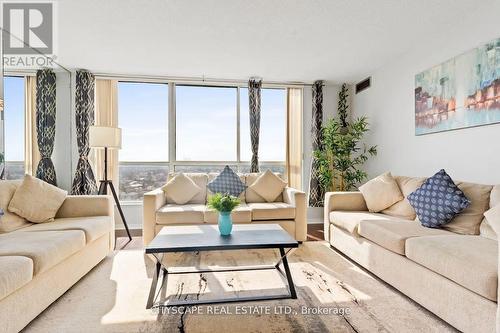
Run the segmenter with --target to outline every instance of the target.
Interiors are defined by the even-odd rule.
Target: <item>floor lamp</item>
[[[112,181],[108,179],[108,149],[121,149],[121,129],[115,127],[91,126],[89,132],[89,140],[91,148],[104,149],[104,179],[100,180],[100,184],[98,194],[101,195],[107,195],[109,186],[113,196],[130,241],[132,240],[132,238],[115,189]]]

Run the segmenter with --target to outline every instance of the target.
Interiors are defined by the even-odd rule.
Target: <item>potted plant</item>
[[[241,202],[239,198],[232,196],[228,194],[217,193],[208,198],[208,207],[215,210],[219,213],[218,222],[218,227],[221,235],[226,236],[230,235],[232,230],[232,221],[231,214],[232,210],[236,208]]]

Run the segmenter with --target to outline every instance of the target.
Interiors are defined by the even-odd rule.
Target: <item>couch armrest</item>
[[[67,197],[58,211],[56,215],[57,218],[89,217],[96,216],[114,216],[114,210],[112,196],[92,195],[88,196],[67,196]]]
[[[328,192],[325,194],[324,205],[324,234],[325,240],[329,240],[330,236],[329,232],[330,230],[330,222],[329,218],[330,212],[337,210],[354,211],[368,211],[363,195],[359,192]]]
[[[283,192],[283,198],[284,202],[291,205],[295,207],[295,237],[297,241],[305,241],[307,238],[307,220],[306,216],[307,212],[306,199],[305,193],[294,188],[286,187]]]
[[[153,239],[155,235],[156,217],[156,213],[158,209],[165,205],[166,201],[165,194],[161,187],[150,192],[144,194],[143,205],[143,242],[146,246]]]

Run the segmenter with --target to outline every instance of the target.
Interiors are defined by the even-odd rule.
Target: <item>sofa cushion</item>
[[[393,176],[400,189],[404,197],[404,199],[396,203],[390,207],[382,211],[382,213],[387,215],[394,216],[409,220],[414,220],[416,217],[416,213],[407,198],[410,194],[416,190],[422,185],[426,178],[417,177]]]
[[[31,222],[37,223],[50,222],[54,221],[57,212],[63,203],[67,195],[67,192],[43,181],[29,175],[25,175],[24,179],[20,186],[17,189],[9,204],[8,209],[9,211],[22,217]]]
[[[470,201],[470,205],[465,209],[450,222],[443,227],[448,230],[456,233],[474,235],[478,235],[484,212],[489,208],[490,194],[493,186],[476,184],[464,182],[457,182],[458,187]]]
[[[496,240],[498,239],[495,229],[492,223],[497,221],[489,221],[487,216],[487,212],[485,212],[482,221],[480,225],[480,234],[481,236]],[[495,213],[491,209],[496,206],[500,206],[500,185],[494,185],[490,193],[489,208],[490,209],[489,213],[490,219],[496,219],[500,222],[500,218],[497,219]]]
[[[359,236],[358,229],[359,222],[363,220],[389,220],[400,221],[400,219],[395,217],[390,216],[378,213],[372,213],[365,211],[332,211],[329,215],[329,219],[331,223],[340,228],[351,233],[356,236]]]
[[[497,270],[497,259],[498,253],[497,242],[480,236],[458,235],[442,235],[437,236],[429,236],[410,238],[406,240],[406,257],[419,264],[441,275],[474,292],[493,301],[497,301],[497,281],[498,277]]]
[[[282,195],[283,191],[287,185],[287,182],[284,181],[270,170],[267,170],[257,178],[255,182],[250,185],[249,187],[268,202],[275,202],[276,198],[280,195]]]
[[[252,211],[250,207],[246,204],[242,203],[231,212],[231,218],[234,223],[250,223],[252,220]],[[217,223],[219,214],[217,211],[207,208],[204,213],[204,222],[209,223]]]
[[[214,180],[219,174],[220,173],[209,173],[208,176],[208,182],[210,182]],[[243,191],[238,197],[241,201],[242,202],[246,202],[246,196],[245,198],[246,191]],[[246,178],[245,174],[238,174],[238,178],[239,177],[243,184],[246,184]],[[214,194],[207,186],[207,198],[212,195]]]
[[[184,175],[190,178],[201,190],[189,200],[188,204],[205,204],[207,197],[207,190],[206,190],[208,179],[208,175],[205,173],[184,173]],[[165,195],[166,203],[176,204],[174,200],[166,193]],[[168,177],[167,182],[169,181],[179,173],[170,173]]]
[[[64,231],[50,231],[28,232],[17,231],[6,234],[0,235],[0,256],[24,256],[30,258],[33,262],[33,274],[36,275],[45,271],[56,265],[80,250],[86,245],[84,232],[79,230],[68,230]]]
[[[211,181],[207,185],[208,189],[213,193],[217,193],[228,194],[232,196],[237,197],[246,190],[246,185],[241,180],[239,176],[227,165],[226,165],[221,173]]]
[[[261,174],[262,173],[250,173],[246,174],[246,183],[247,187],[246,192],[246,202],[249,203],[265,203],[266,201],[264,198],[257,193],[251,188],[250,187],[257,179]],[[282,202],[284,201],[283,196],[283,194],[280,194],[275,200],[275,202]],[[282,175],[278,173],[275,174],[282,179]]]
[[[8,211],[8,207],[11,200],[18,187],[19,187],[22,181],[20,180],[0,180],[0,209],[3,210],[3,216],[0,216],[0,234],[9,232],[32,225],[27,220],[15,214]]]
[[[29,227],[19,230],[19,232],[48,231],[77,230],[82,230],[85,234],[86,243],[89,243],[110,232],[113,226],[112,217],[106,216],[100,216],[96,217],[89,217],[67,218],[56,218],[54,222],[39,224],[35,224]]]
[[[375,220],[361,220],[358,227],[358,233],[363,237],[393,252],[403,255],[405,255],[405,243],[408,238],[414,237],[434,235],[454,235],[451,232],[440,229],[433,229],[424,227],[418,221],[402,220]]]
[[[295,219],[295,207],[289,204],[281,202],[274,202],[272,203],[248,203],[248,205],[252,211],[252,220],[278,220]]]
[[[448,223],[461,212],[470,205],[470,201],[458,187],[444,169],[442,169],[426,180],[422,186],[407,197],[409,201],[417,213],[418,219],[425,227],[438,228]]]
[[[180,205],[188,203],[193,197],[201,191],[201,189],[191,178],[187,176],[182,173],[180,173],[170,179],[162,188],[168,198],[175,203]]]
[[[379,212],[404,199],[404,197],[398,185],[392,176],[390,172],[386,172],[365,183],[365,184],[359,187],[359,191],[363,194],[366,204],[370,212]]]
[[[31,281],[33,276],[33,262],[30,258],[22,256],[0,256],[0,277],[0,300],[4,298]]]
[[[205,204],[187,204],[183,205],[171,204],[167,204],[159,209],[156,213],[156,224],[185,224],[200,223],[204,223],[204,213],[206,209]]]

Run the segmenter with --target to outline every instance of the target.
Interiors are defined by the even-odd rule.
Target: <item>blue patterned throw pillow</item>
[[[443,168],[439,172],[425,181],[422,186],[408,196],[407,199],[415,210],[419,220],[423,226],[433,228],[438,228],[448,223],[457,215],[470,205],[470,201],[460,189],[456,185]]]
[[[237,197],[246,189],[246,185],[241,181],[239,177],[229,166],[225,166],[224,170],[212,181],[206,186],[214,193],[230,194],[231,195]]]

